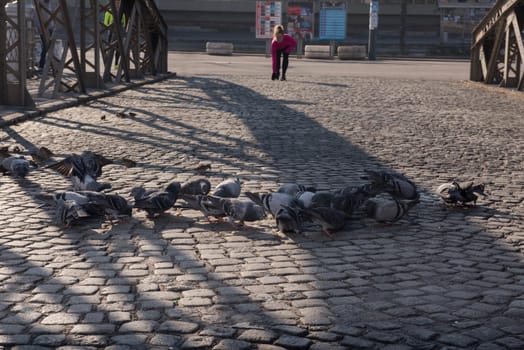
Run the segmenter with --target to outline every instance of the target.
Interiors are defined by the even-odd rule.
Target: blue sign
[[[346,38],[346,12],[345,3],[341,2],[336,6],[331,7],[327,7],[325,2],[320,9],[319,18],[320,25],[319,26],[319,39],[342,40]]]

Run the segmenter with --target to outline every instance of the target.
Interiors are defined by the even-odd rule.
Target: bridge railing
[[[498,0],[497,2],[480,23],[473,30],[472,37],[470,79],[474,81],[481,81],[490,84],[499,84],[505,87],[513,87],[519,90],[524,90],[524,72],[523,68],[524,56],[524,49],[522,33],[524,26],[524,0]]]
[[[153,0],[122,0],[118,8],[116,0],[79,0],[74,2],[65,0],[18,0],[16,19],[9,20],[11,32],[15,39],[7,40],[7,56],[0,59],[7,63],[8,57],[16,57],[16,64],[9,62],[8,74],[0,77],[6,85],[16,89],[9,89],[11,93],[4,95],[0,102],[4,104],[32,106],[36,97],[58,98],[67,93],[86,93],[87,89],[104,89],[109,84],[114,85],[151,75],[167,72],[167,26]],[[28,84],[28,77],[34,74],[34,66],[28,75],[28,69],[12,69],[12,67],[27,67],[33,51],[28,49],[27,40],[27,28],[32,28],[32,33],[28,36],[39,42],[42,34],[42,46],[45,50],[45,64]],[[37,25],[27,27],[28,20]],[[113,21],[107,21],[109,12]]]

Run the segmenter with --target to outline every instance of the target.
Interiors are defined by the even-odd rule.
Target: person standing
[[[38,67],[41,71],[43,69],[45,64],[46,56],[48,50],[49,42],[46,42],[44,33],[47,29],[48,38],[50,42],[52,34],[55,29],[55,25],[54,20],[51,20],[51,15],[50,0],[41,0],[39,3],[41,7],[42,22],[40,21],[40,17],[35,10],[34,16],[34,20],[36,28],[40,31],[41,46],[40,57]]]
[[[109,27],[114,23],[114,17],[112,11],[110,9],[105,12],[104,17],[104,25],[109,29],[108,40],[108,44],[111,45],[112,35],[112,31]],[[125,14],[121,10],[121,0],[115,0],[115,7],[117,11],[117,18],[119,18],[121,13],[121,21],[122,29],[124,29],[126,24],[126,18]],[[116,48],[114,56],[115,57],[114,64],[114,68],[118,70],[118,66],[120,57],[120,53],[118,48]]]
[[[281,82],[286,80],[286,73],[289,63],[289,55],[294,48],[296,47],[297,43],[295,39],[291,36],[284,33],[284,27],[281,25],[275,25],[273,33],[273,38],[271,46],[272,56],[272,80],[277,80],[280,78]],[[282,75],[280,76],[280,69],[282,66]]]

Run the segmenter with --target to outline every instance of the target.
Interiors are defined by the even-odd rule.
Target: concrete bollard
[[[328,45],[306,45],[305,48],[305,57],[308,58],[316,58],[331,59],[332,57],[330,51],[330,46]]]
[[[339,59],[344,60],[349,60],[353,59],[356,60],[365,59],[367,55],[366,45],[353,45],[351,46],[339,46],[337,50],[337,55]]]
[[[206,52],[210,55],[232,55],[233,51],[233,43],[225,42],[207,42],[206,45]]]

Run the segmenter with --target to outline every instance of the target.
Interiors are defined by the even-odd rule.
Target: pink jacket
[[[291,36],[287,34],[283,34],[283,38],[282,42],[278,42],[273,38],[271,46],[272,52],[272,65],[273,73],[277,73],[277,52],[278,50],[282,50],[286,53],[288,54],[296,47],[297,43],[295,39]]]

